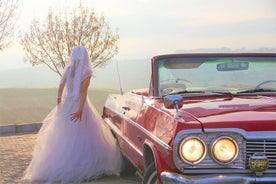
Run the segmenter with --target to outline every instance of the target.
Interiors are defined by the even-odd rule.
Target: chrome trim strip
[[[168,172],[162,172],[161,175],[161,179],[164,184],[174,183],[176,184],[191,183],[204,184],[211,183],[222,184],[226,183],[233,184],[240,183],[238,184],[258,183],[275,183],[276,179],[275,175],[267,175],[263,177],[257,177],[251,174],[213,174],[206,177],[206,175],[200,175],[192,176],[184,175],[176,173]]]
[[[122,133],[118,127],[111,122],[109,118],[104,118],[104,120],[107,124],[115,133],[115,134],[120,136],[121,137],[122,137]]]
[[[115,110],[110,107],[107,104],[105,107],[112,111],[116,114],[123,118],[126,122],[128,122],[139,129],[143,132],[153,140],[162,146],[166,149],[170,151],[172,151],[172,147],[170,146],[166,143],[153,134],[149,131],[137,123],[128,118],[124,113],[123,115],[123,111],[119,112],[119,111],[115,109]],[[134,95],[136,94],[132,94],[130,95]]]
[[[114,129],[115,134],[119,136],[123,141],[131,147],[142,157],[143,157],[143,153],[138,149],[134,146],[136,145],[134,145],[123,136],[119,128],[113,124],[110,120],[111,119],[105,118],[104,119],[104,120],[113,131]]]
[[[172,147],[170,146],[166,143],[153,134],[149,131],[137,123],[128,118],[125,118],[124,119],[131,124],[139,129],[148,136],[152,139],[157,143],[164,147],[166,149],[170,151],[172,150]],[[123,116],[125,117],[125,115]]]
[[[207,133],[220,132],[226,132],[237,133],[241,135],[247,139],[253,140],[266,139],[275,140],[276,138],[276,131],[256,131],[248,132],[242,129],[236,128],[224,128],[220,129],[205,129],[206,134]]]
[[[276,138],[276,131],[256,131],[248,132],[242,129],[236,128],[220,128],[218,129],[205,129],[205,132],[203,133],[214,133],[218,132],[220,133],[225,132],[232,133],[236,133],[241,135],[247,139],[253,140],[266,139],[275,140]],[[200,133],[199,129],[192,129],[188,130],[183,130],[179,132],[178,131],[178,135],[196,134]]]

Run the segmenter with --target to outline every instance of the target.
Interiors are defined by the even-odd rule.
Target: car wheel
[[[157,173],[156,169],[155,164],[153,161],[146,169],[145,175],[144,177],[143,184],[156,184],[160,183],[158,181]]]
[[[134,175],[136,173],[136,169],[130,161],[122,154],[122,167],[120,175],[125,176],[130,175]]]

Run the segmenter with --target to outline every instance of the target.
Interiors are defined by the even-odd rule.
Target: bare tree
[[[12,42],[14,34],[14,27],[17,19],[16,14],[17,4],[17,0],[0,0],[0,50],[2,50],[6,47]]]
[[[112,57],[118,53],[118,48],[117,43],[119,36],[117,32],[113,34],[109,25],[105,20],[104,16],[97,16],[94,11],[84,6],[81,4],[71,12],[67,13],[67,10],[63,13],[54,14],[50,8],[49,10],[46,22],[41,24],[39,21],[34,19],[29,29],[29,33],[25,33],[25,35],[21,37],[21,43],[25,52],[24,60],[31,63],[33,66],[43,64],[47,65],[52,70],[61,76],[67,60],[72,48],[77,45],[84,45],[88,50],[93,67],[98,67],[105,66]]]

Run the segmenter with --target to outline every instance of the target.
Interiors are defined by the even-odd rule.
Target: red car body
[[[256,63],[267,62],[271,63],[269,71],[263,71],[264,74],[276,70],[276,53],[201,53],[197,54],[176,54],[155,56],[151,59],[152,71],[149,89],[134,90],[124,94],[111,94],[107,99],[103,111],[103,118],[110,127],[116,138],[126,161],[130,161],[144,177],[143,183],[276,183],[276,74],[267,74],[267,80],[260,84],[256,83],[256,88],[242,91],[236,86],[251,86],[247,83],[238,80],[234,81],[235,85],[226,89],[239,89],[236,93],[223,90],[204,90],[191,87],[191,91],[187,92],[188,85],[206,83],[206,89],[210,89],[209,79],[204,81],[208,74],[203,77],[187,75],[189,80],[181,79],[185,86],[180,85],[179,78],[171,80],[169,71],[177,71],[183,69],[188,72],[199,69],[204,66],[209,67],[213,63],[215,72],[219,75],[228,75],[232,84],[232,78],[239,76],[238,79],[248,80],[238,72],[244,72],[252,68]],[[262,89],[262,85],[269,85],[269,88]],[[200,78],[195,82],[191,80],[196,77]],[[186,90],[178,91],[181,86]],[[235,60],[235,65],[228,63]],[[227,84],[221,83],[220,87],[228,85]],[[214,74],[213,81],[218,80]],[[205,62],[211,62],[208,66]],[[162,85],[166,86],[162,91]],[[247,74],[249,78],[252,74]],[[164,82],[160,78],[165,78]],[[216,84],[221,82],[213,82]]]

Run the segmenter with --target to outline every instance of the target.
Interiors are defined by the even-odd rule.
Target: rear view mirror
[[[249,66],[249,63],[247,62],[231,62],[227,63],[217,64],[217,70],[220,71],[233,71],[244,70],[248,70]]]

